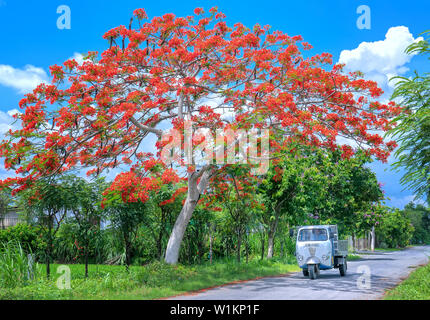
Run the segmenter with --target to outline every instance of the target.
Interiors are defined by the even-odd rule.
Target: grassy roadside
[[[401,251],[411,247],[413,246],[408,246],[404,248],[375,248],[375,252],[390,252]]]
[[[354,261],[362,259],[360,255],[354,254],[348,254],[347,259],[347,261]]]
[[[384,298],[386,300],[430,300],[430,263],[425,266],[420,267],[411,273],[408,278],[401,283],[401,284],[385,293]]]
[[[41,277],[25,286],[0,290],[0,300],[13,299],[81,299],[85,300],[100,299],[154,299],[166,297],[242,280],[247,280],[259,277],[279,275],[299,270],[294,260],[291,258],[283,260],[276,259],[266,260],[253,259],[248,264],[244,262],[240,264],[234,261],[219,261],[211,265],[207,264],[192,266],[184,266],[180,265],[172,266],[157,262],[144,266],[132,266],[127,273],[124,266],[90,265],[88,279],[84,279],[84,264],[69,265],[71,273],[71,289],[59,290],[56,285],[57,281],[62,282],[62,274],[56,274],[58,265],[52,265],[52,280]],[[39,266],[42,273],[45,266]]]
[[[375,249],[372,253],[369,249],[369,251],[350,251],[354,253],[348,255],[348,257],[353,256],[361,257],[359,256],[361,255],[365,255],[381,253],[387,253],[401,251],[414,246],[408,246],[404,248],[375,248]],[[357,259],[359,259],[358,257]]]

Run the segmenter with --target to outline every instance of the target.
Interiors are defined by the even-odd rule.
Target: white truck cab
[[[296,241],[296,257],[298,264],[302,269],[304,276],[309,276],[310,279],[316,279],[320,272],[320,270],[326,270],[334,268],[339,268],[340,274],[342,276],[346,275],[347,265],[348,244],[347,240],[338,240],[338,233],[336,225],[314,225],[312,226],[301,226],[297,228]]]

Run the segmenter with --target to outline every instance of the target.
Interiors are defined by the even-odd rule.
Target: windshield
[[[319,228],[319,229],[301,229],[298,237],[298,241],[324,241],[328,240],[328,237],[326,229]]]

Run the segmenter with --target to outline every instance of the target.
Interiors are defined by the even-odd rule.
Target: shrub
[[[5,245],[12,241],[20,243],[22,248],[27,254],[31,252],[36,254],[43,246],[43,241],[40,237],[41,233],[39,228],[25,223],[20,223],[12,227],[6,229],[0,230],[0,245]]]
[[[388,212],[383,216],[381,224],[376,228],[376,236],[379,243],[383,242],[390,248],[404,247],[409,244],[413,234],[414,228],[411,223],[407,216],[400,210],[396,209],[395,211]]]
[[[13,288],[19,286],[25,286],[32,280],[38,277],[40,271],[33,259],[31,253],[27,254],[19,242],[14,241],[10,241],[5,244],[3,243],[0,248],[0,287],[7,288]]]

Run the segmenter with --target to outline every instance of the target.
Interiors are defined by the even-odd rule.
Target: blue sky
[[[18,109],[18,102],[29,87],[39,80],[48,80],[49,65],[59,64],[78,53],[90,51],[103,51],[108,43],[101,37],[107,30],[121,24],[127,25],[134,9],[143,7],[150,17],[172,12],[179,16],[190,15],[195,7],[203,7],[207,10],[215,5],[227,15],[227,23],[232,24],[239,21],[250,27],[257,23],[263,25],[267,24],[291,35],[299,34],[314,47],[312,54],[327,52],[332,54],[335,62],[340,60],[353,70],[357,67],[366,72],[368,77],[378,81],[386,92],[385,98],[389,96],[392,88],[385,80],[394,74],[409,75],[415,68],[421,72],[430,71],[421,57],[405,57],[402,53],[405,46],[416,39],[420,33],[430,28],[428,24],[428,14],[430,10],[430,1],[422,0],[397,1],[355,0],[330,1],[326,0],[278,1],[134,1],[124,0],[120,1],[100,0],[85,1],[67,0],[56,1],[22,0],[0,0],[0,25],[1,29],[0,72],[0,134],[9,128],[13,109]],[[401,208],[413,198],[413,194],[399,185],[401,174],[388,171],[390,165],[384,165],[374,162],[371,166],[384,186],[385,193],[392,199],[386,203]],[[68,5],[71,11],[71,30],[57,29],[57,8],[61,5]],[[359,16],[357,9],[361,4],[370,7],[371,26],[370,30],[357,28],[356,23]],[[0,166],[0,178],[5,177],[5,171]]]

